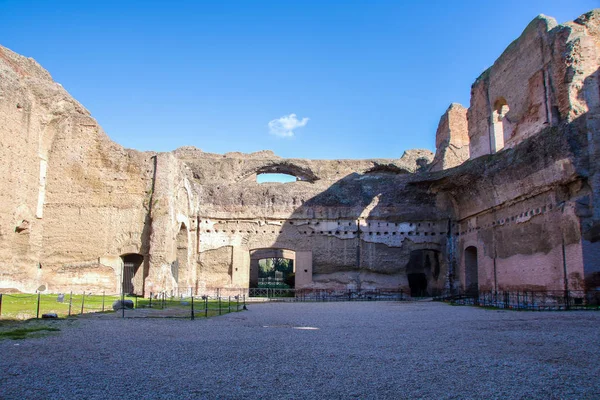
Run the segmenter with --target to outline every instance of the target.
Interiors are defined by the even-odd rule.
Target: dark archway
[[[478,255],[477,248],[473,246],[470,246],[465,249],[464,255],[465,275],[465,289],[468,294],[478,295]]]
[[[144,261],[143,255],[134,253],[120,256],[123,262],[122,290],[126,295],[133,294],[143,294],[143,278],[142,274],[137,274]]]
[[[428,284],[426,274],[424,273],[411,273],[407,275],[407,276],[411,293],[411,297],[424,297],[428,295],[427,288]]]
[[[438,279],[440,274],[439,251],[430,249],[420,249],[411,251],[406,270],[407,277],[410,290],[412,297],[424,297],[434,295],[440,291]]]

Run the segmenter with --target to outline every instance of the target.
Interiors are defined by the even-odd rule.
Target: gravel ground
[[[394,399],[411,398],[452,399],[483,398],[600,399],[600,312],[515,312],[451,306],[438,303],[346,302],[342,303],[275,303],[250,305],[249,310],[204,320],[82,318],[73,323],[64,321],[59,335],[18,341],[0,340],[0,399],[38,398],[43,399],[172,398],[245,399],[266,398],[297,399],[331,398],[350,399]]]

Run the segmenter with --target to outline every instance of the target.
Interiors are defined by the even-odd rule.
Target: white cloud
[[[270,133],[276,136],[283,137],[290,137],[294,136],[294,130],[298,128],[306,126],[308,122],[309,118],[303,118],[300,120],[298,120],[297,115],[293,113],[273,120],[268,123]]]

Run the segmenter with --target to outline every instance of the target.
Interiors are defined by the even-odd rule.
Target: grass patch
[[[29,334],[45,331],[50,332],[60,331],[60,328],[48,327],[32,327],[30,328],[20,328],[4,332],[0,332],[0,339],[10,339],[15,340],[24,339],[28,337],[39,337],[44,335],[37,335],[33,336]]]
[[[57,325],[65,323],[65,320],[44,321],[38,320],[17,321],[13,320],[5,321],[0,321],[0,340],[10,339],[15,340],[19,340],[31,338],[38,338],[53,334],[61,330]],[[76,322],[72,320],[68,323]]]
[[[60,317],[74,316],[81,314],[106,311],[112,312],[112,306],[113,302],[122,298],[118,295],[105,295],[107,296],[87,294],[85,296],[81,294],[76,294],[70,295],[68,292],[64,297],[63,302],[57,302],[58,294],[44,294],[40,295],[39,314],[40,318],[45,313],[55,313]],[[37,313],[38,299],[37,294],[4,294],[2,298],[2,305],[0,319],[26,320],[36,317]],[[135,305],[136,298],[127,296],[125,298],[134,302]]]
[[[122,299],[119,295],[108,295],[104,296],[93,294],[71,294],[67,293],[64,297],[62,302],[58,302],[58,294],[44,294],[40,295],[39,314],[40,319],[44,313],[56,313],[59,318],[74,317],[84,314],[104,312],[113,313],[112,305],[114,301]],[[14,321],[25,321],[35,319],[37,314],[38,300],[37,294],[22,294],[3,294],[0,316],[0,329],[3,322]],[[191,314],[191,297],[168,297],[164,299],[153,299],[129,296],[125,296],[125,300],[131,300],[135,308],[159,310],[163,309],[176,311]],[[197,296],[194,300],[194,308],[196,316],[202,316],[205,305],[209,307],[208,316],[219,315],[219,301],[215,299],[210,299],[206,302]],[[232,312],[242,308],[244,303],[233,298],[225,298],[221,300],[221,314],[227,313],[230,307]]]

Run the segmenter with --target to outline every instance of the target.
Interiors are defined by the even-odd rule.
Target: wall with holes
[[[565,289],[580,290],[584,289],[584,271],[579,218],[576,211],[576,203],[570,200],[562,201],[552,191],[470,217],[456,224],[457,230],[455,237],[458,244],[460,261],[455,276],[464,288],[466,281],[467,267],[465,261],[465,249],[470,246],[477,248],[478,282],[480,290],[509,290],[513,291],[550,290],[560,291]]]
[[[219,283],[224,285],[247,284],[248,277],[238,278],[247,272],[245,256],[233,257],[231,253],[244,254],[254,249],[271,248],[288,249],[309,254],[312,259],[312,278],[302,283],[306,287],[357,287],[384,287],[397,288],[408,285],[405,274],[411,251],[418,249],[429,249],[440,251],[445,246],[447,221],[395,222],[371,219],[365,220],[294,219],[280,220],[256,219],[225,219],[201,218],[197,225],[199,230],[201,259],[205,255],[210,255],[211,263],[221,265],[221,274],[230,271],[231,277],[223,276]],[[201,269],[214,270],[208,263],[201,265]],[[431,282],[432,286],[443,287],[441,282]],[[231,252],[222,251],[230,247]],[[364,277],[357,276],[362,271]]]

